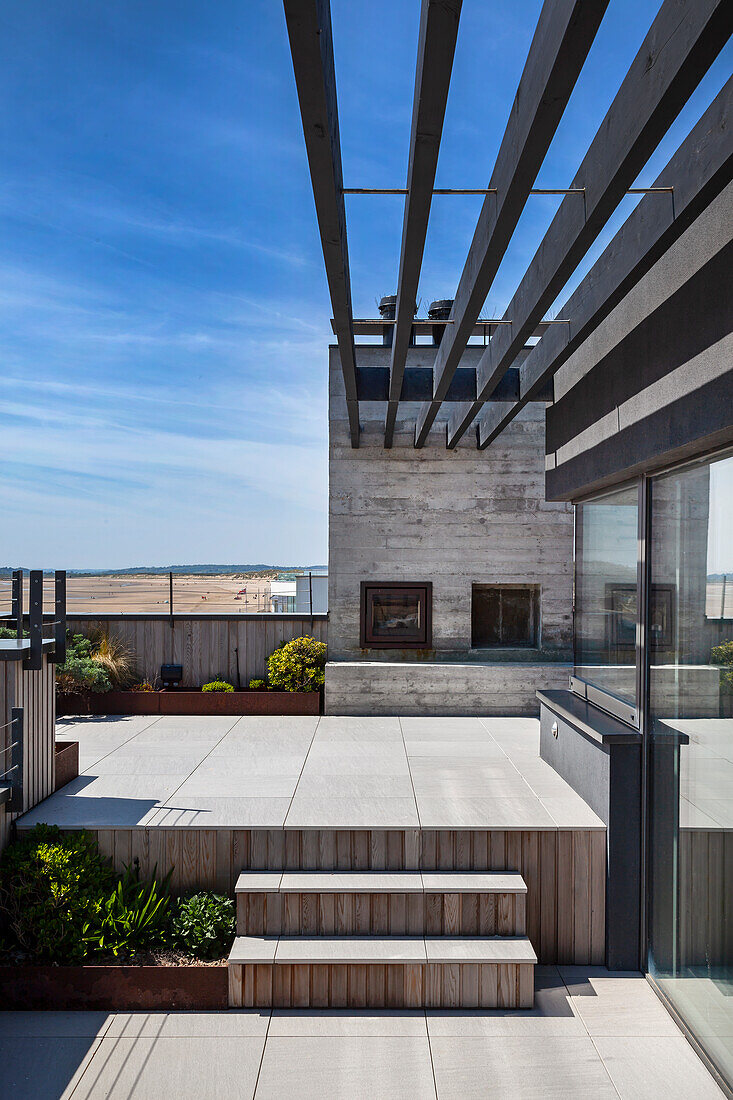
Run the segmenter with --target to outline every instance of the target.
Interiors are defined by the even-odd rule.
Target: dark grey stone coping
[[[587,738],[602,745],[625,744],[636,744],[641,742],[641,734],[617,719],[565,689],[536,690],[536,698],[559,717],[566,721]]]
[[[31,642],[29,638],[24,638],[20,639],[0,639],[0,661],[15,661],[24,659],[31,653]],[[55,648],[55,642],[54,638],[45,638],[42,642],[42,649],[46,650]]]

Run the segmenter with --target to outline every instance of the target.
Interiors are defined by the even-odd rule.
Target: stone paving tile
[[[31,1037],[45,1038],[84,1037],[94,1038],[105,1032],[114,1018],[113,1014],[103,1011],[0,1011],[0,1041],[4,1042],[14,1038]]]
[[[104,1038],[73,1093],[74,1100],[153,1100],[160,1097],[182,1100],[225,1097],[249,1097],[253,1095],[266,1036],[234,1036],[213,1038],[189,1035],[184,1037]]]
[[[156,814],[152,824],[157,826],[170,827],[192,826],[205,828],[228,827],[248,827],[281,828],[291,802],[289,797],[224,797],[175,794]]]
[[[230,1009],[221,1011],[188,1011],[172,1012],[142,1011],[116,1014],[111,1019],[104,1038],[183,1038],[192,1037],[231,1038],[243,1036],[256,1037],[266,1035],[271,1011],[264,1009]]]
[[[594,1042],[603,1063],[622,1100],[647,1100],[658,1097],[667,1100],[720,1100],[722,1093],[712,1077],[685,1038],[679,1034],[674,1037],[643,1036],[597,1037]]]
[[[367,798],[312,797],[301,794],[298,787],[287,814],[286,823],[289,828],[304,827],[343,828],[402,828],[417,827],[419,823],[414,796],[407,797]]]
[[[282,1100],[286,1097],[296,1097],[300,1100],[426,1100],[436,1097],[427,1034],[419,1036],[359,1036],[348,1035],[270,1036],[267,1041],[254,1100]]]
[[[0,1038],[0,1095],[5,1100],[56,1100],[70,1098],[102,1041],[82,1034],[66,1035],[59,1037],[46,1035],[41,1040],[36,1036],[15,1036],[10,1039]]]
[[[602,968],[560,967],[560,972],[567,986],[574,1008],[582,1019],[591,1036],[637,1037],[642,1036],[679,1036],[679,1029],[642,974],[620,976]]]
[[[421,1010],[365,1010],[357,1012],[349,1010],[296,1010],[274,1009],[269,1028],[269,1037],[280,1036],[371,1036],[400,1037],[419,1037],[427,1035],[425,1013]]]
[[[438,1100],[472,1100],[476,1098],[496,1098],[502,1100],[562,1100],[569,1098],[603,1100],[618,1100],[618,1095],[589,1036],[553,1036],[551,1040],[543,1035],[492,1035],[489,1042],[485,1037],[431,1037],[431,1049],[437,1087]]]

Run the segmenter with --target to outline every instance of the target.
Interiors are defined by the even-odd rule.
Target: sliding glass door
[[[733,457],[726,457],[652,479],[649,529],[648,662],[648,724],[647,741],[649,842],[648,908],[649,972],[724,1076],[733,1082]]]

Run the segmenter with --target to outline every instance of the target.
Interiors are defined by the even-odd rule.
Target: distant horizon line
[[[262,571],[275,571],[279,572],[294,571],[312,572],[318,570],[327,570],[327,564],[308,565],[260,563],[244,564],[226,563],[198,563],[193,564],[154,566],[155,565],[139,565],[115,568],[66,568],[66,574],[80,576],[129,575],[150,573],[159,574],[236,573]],[[18,565],[0,567],[0,576],[10,576],[15,569],[23,568],[25,572],[31,571],[26,567]],[[54,573],[54,568],[42,567],[42,573],[51,575]]]

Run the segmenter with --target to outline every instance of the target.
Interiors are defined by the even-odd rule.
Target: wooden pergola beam
[[[390,368],[389,396],[385,422],[385,447],[391,447],[411,333],[434,186],[444,119],[452,71],[462,0],[423,0],[422,4],[408,167],[408,194],[405,201],[395,321]]]
[[[433,399],[421,409],[416,426],[415,447],[423,446],[450,384],[555,132],[605,11],[608,0],[545,0],[489,184],[496,192],[486,195],[459,283],[451,315],[452,324],[448,326],[435,363]]]
[[[505,314],[513,323],[497,330],[478,365],[479,392],[476,401],[455,409],[449,422],[447,447],[454,447],[475,418],[500,377],[510,367],[535,324],[548,309],[589,248],[730,35],[733,18],[733,7],[724,0],[665,0],[656,17],[572,183],[572,188],[584,188],[583,193],[566,195]],[[650,201],[666,202],[663,196],[649,196]]]
[[[638,205],[560,311],[570,324],[551,327],[529,354],[519,370],[520,392],[517,400],[500,410],[495,404],[478,425],[478,440],[480,449],[487,447],[530,400],[542,400],[554,375],[610,313],[636,283],[642,278],[710,203],[733,180],[733,144],[730,137],[733,120],[733,81],[731,77],[655,181],[654,186],[669,186],[675,188],[667,200],[657,195],[647,195]]]
[[[359,446],[359,423],[352,307],[334,61],[329,0],[284,0],[285,14],[322,248],[344,381],[352,447]]]

